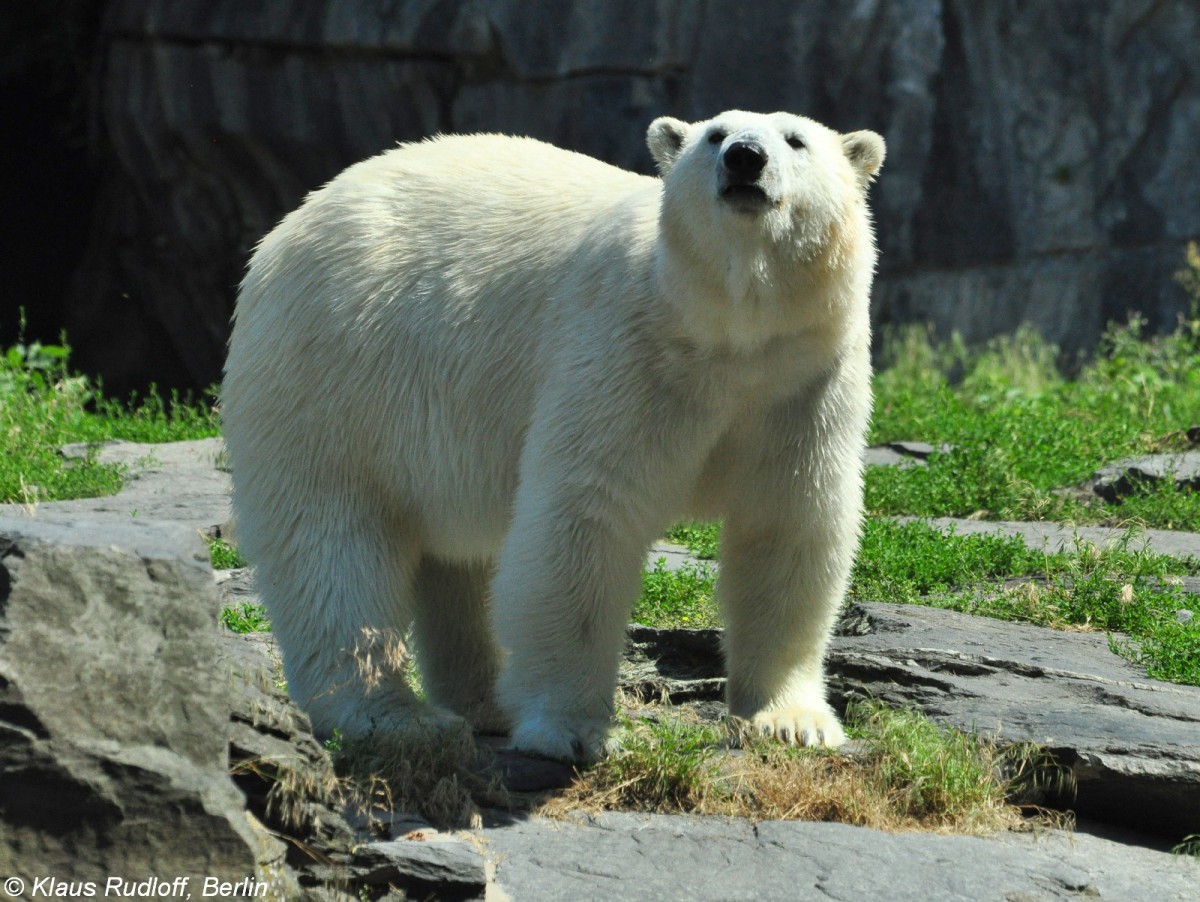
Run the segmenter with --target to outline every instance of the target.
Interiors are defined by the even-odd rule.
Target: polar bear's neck
[[[736,351],[752,351],[782,337],[817,332],[843,332],[867,315],[867,296],[874,263],[872,245],[849,233],[859,224],[851,221],[848,228],[839,228],[818,245],[763,241],[761,235],[733,234],[721,247],[699,246],[692,235],[662,232],[655,263],[661,293],[676,308],[682,330],[698,345],[712,347],[724,346]],[[864,266],[861,257],[864,246],[872,257]],[[804,247],[820,247],[806,253]]]

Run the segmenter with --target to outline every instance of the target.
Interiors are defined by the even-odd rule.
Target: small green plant
[[[211,563],[215,570],[226,570],[237,569],[247,567],[248,563],[238,548],[222,539],[218,538],[208,539]]]
[[[323,743],[323,748],[331,757],[335,757],[344,750],[345,741],[345,737],[343,733],[340,729],[335,727],[330,735]]]
[[[1200,834],[1193,834],[1187,836],[1177,845],[1172,848],[1172,853],[1178,855],[1185,855],[1200,858]]]
[[[651,626],[702,627],[714,626],[720,621],[714,597],[714,578],[711,567],[703,563],[686,565],[676,571],[668,568],[664,559],[659,559],[652,569],[643,573],[643,588],[632,615],[634,621]]]
[[[265,609],[261,604],[245,602],[225,606],[220,615],[220,621],[223,626],[235,633],[243,634],[259,632],[269,632],[271,628]]]
[[[666,537],[669,541],[686,546],[700,560],[712,560],[717,559],[720,528],[720,521],[703,522],[695,521],[685,521],[674,526],[667,533]]]

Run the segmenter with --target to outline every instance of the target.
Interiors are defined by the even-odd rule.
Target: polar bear
[[[259,243],[240,290],[221,399],[239,541],[250,559],[283,655],[290,690],[321,732],[402,728],[415,718],[466,717],[482,730],[510,730],[513,747],[556,758],[586,760],[603,753],[624,630],[650,543],[680,517],[724,518],[718,596],[724,619],[729,711],[758,731],[792,743],[838,745],[845,736],[825,697],[822,660],[856,550],[862,509],[861,459],[871,400],[868,299],[877,253],[865,194],[884,157],[884,140],[870,130],[841,134],[801,116],[728,111],[701,123],[656,118],[646,136],[661,177],[643,177],[531,139],[496,135],[448,136],[401,146],[351,167],[312,195]],[[406,684],[399,664],[409,626],[425,701]]]

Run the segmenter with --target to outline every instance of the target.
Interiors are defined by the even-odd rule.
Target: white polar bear
[[[724,518],[718,595],[725,620],[729,710],[758,730],[795,743],[837,745],[845,736],[825,698],[822,658],[856,550],[861,516],[861,455],[870,406],[868,298],[876,256],[865,190],[885,157],[883,140],[869,130],[842,135],[804,117],[731,111],[697,124],[660,117],[647,134],[662,179],[641,176],[529,139],[490,135],[446,137],[404,145],[347,169],[281,222],[259,245],[240,291],[222,400],[239,540],[252,562],[282,651],[291,692],[321,732],[401,728],[411,718],[457,713],[485,729],[510,729],[514,747],[559,758],[588,759],[602,753],[625,628],[649,544],[679,517]],[[411,624],[420,677],[432,707],[419,702],[401,675],[395,653]]]

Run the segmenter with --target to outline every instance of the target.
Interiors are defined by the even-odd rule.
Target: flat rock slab
[[[992,521],[942,517],[938,518],[922,518],[903,516],[894,518],[902,522],[921,521],[945,532],[963,536],[982,534],[1019,537],[1030,547],[1055,552],[1073,550],[1079,541],[1103,547],[1114,546],[1126,540],[1127,530],[1101,526],[1065,526],[1054,522]],[[1136,533],[1130,546],[1132,550],[1147,549],[1155,553],[1180,558],[1200,558],[1200,534],[1173,530],[1145,529]],[[648,557],[648,565],[652,567],[661,559],[669,570],[678,570],[698,564],[718,568],[717,561],[699,561],[686,547],[664,542],[653,544]]]
[[[35,506],[12,504],[0,505],[0,515],[58,521],[83,519],[95,523],[123,522],[136,520],[182,524],[206,531],[227,525],[231,518],[230,500],[231,482],[229,474],[223,469],[224,445],[220,438],[158,444],[143,444],[121,441],[104,443],[96,447],[96,459],[102,463],[123,466],[126,471],[126,485],[114,496],[42,503]],[[89,452],[89,444],[65,445],[61,452],[67,459],[80,459]]]
[[[918,902],[1046,900],[1084,898],[1155,902],[1195,900],[1200,880],[1200,862],[1082,834],[1008,834],[992,838],[886,833],[834,823],[761,822],[677,816],[606,813],[572,822],[533,819],[477,831],[495,868],[495,884],[511,899],[526,902],[569,899],[639,900],[819,900]]]
[[[864,463],[869,466],[892,466],[903,468],[926,465],[929,457],[935,453],[944,454],[954,449],[951,445],[943,444],[936,446],[925,442],[915,441],[895,441],[885,445],[868,447],[864,452]]]
[[[955,518],[933,518],[897,517],[901,521],[922,520],[939,529],[959,535],[988,534],[1020,537],[1031,547],[1054,551],[1071,550],[1079,540],[1103,547],[1115,545],[1125,540],[1127,530],[1108,527],[1071,526],[1048,522],[987,521]],[[1155,553],[1182,558],[1192,557],[1200,559],[1200,534],[1172,530],[1146,529],[1138,532],[1130,547],[1134,550],[1146,548]]]
[[[913,704],[937,722],[1015,742],[1033,742],[1047,748],[1073,773],[1079,788],[1073,807],[1084,815],[1179,837],[1200,831],[1200,688],[1149,679],[1142,669],[1111,652],[1104,634],[1055,631],[921,606],[881,604],[863,604],[872,625],[869,634],[835,638],[828,660],[831,693],[837,702],[872,696],[892,705]]]

